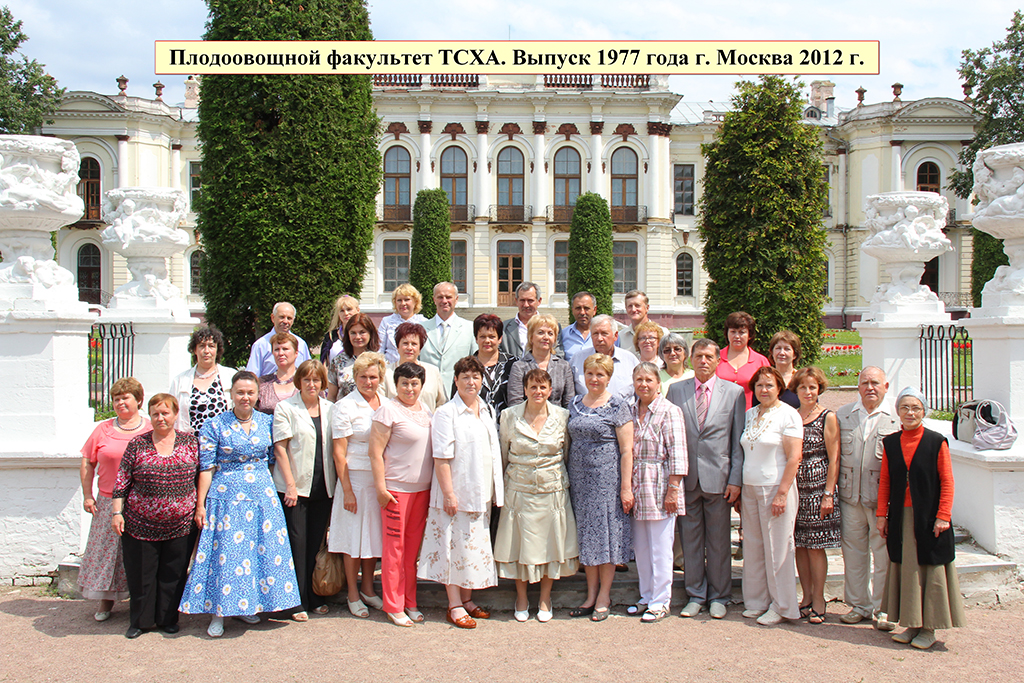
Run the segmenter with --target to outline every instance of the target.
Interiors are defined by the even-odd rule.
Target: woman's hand
[[[664,502],[664,508],[667,513],[676,513],[678,510],[678,495],[679,489],[669,487],[666,494]]]
[[[194,520],[196,527],[200,530],[204,529],[206,524],[206,511],[204,506],[197,505],[194,515]]]
[[[124,523],[124,518],[122,513],[115,513],[112,518],[112,528],[117,535],[120,536],[123,534],[125,524]]]
[[[876,518],[876,524],[879,534],[883,539],[887,538],[888,522],[887,517],[880,517],[882,516]]]
[[[948,530],[951,526],[950,522],[945,520],[940,519],[936,519],[935,523],[933,528],[935,537],[937,537],[943,532]]]
[[[284,497],[284,505],[290,507],[294,507],[297,503],[298,494],[296,485],[294,483],[290,484],[286,484],[286,491]]]
[[[397,504],[397,500],[388,490],[384,489],[385,490],[378,490],[376,495],[379,504],[382,509],[393,503]]]
[[[357,513],[357,502],[353,491],[345,491],[343,498],[343,506],[345,510],[353,514]]]
[[[443,504],[443,508],[446,513],[453,516],[458,512],[458,502],[455,493],[444,495]]]
[[[819,517],[823,520],[833,512],[834,508],[834,497],[830,495],[825,495],[822,499]]]
[[[627,490],[625,491],[620,491],[620,495],[623,511],[625,514],[629,514],[634,505],[634,499],[632,490]]]
[[[785,513],[787,502],[787,495],[780,492],[775,495],[772,502],[771,508],[773,516],[777,517]]]
[[[97,511],[96,501],[92,498],[85,498],[83,502],[83,507],[86,512],[90,514],[95,515]]]

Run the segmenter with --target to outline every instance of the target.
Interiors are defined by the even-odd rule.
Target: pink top
[[[430,490],[433,465],[431,435],[431,412],[424,407],[419,411],[410,411],[396,399],[383,402],[373,417],[374,421],[391,428],[391,435],[383,454],[386,485],[389,490],[406,493],[412,493]]]
[[[759,368],[770,366],[770,363],[766,357],[752,349],[748,348],[748,361],[736,371],[728,362],[728,347],[721,351],[721,361],[717,368],[716,375],[725,380],[739,385],[744,392],[747,411],[752,407],[753,392],[749,387],[750,380]]]
[[[115,427],[115,417],[98,424],[81,449],[82,456],[96,466],[99,494],[105,497],[111,498],[121,460],[127,445],[135,436],[152,430],[150,421],[142,416],[142,426],[130,432],[122,432]]]

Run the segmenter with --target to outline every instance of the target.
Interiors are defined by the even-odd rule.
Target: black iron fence
[[[962,403],[973,399],[973,360],[971,340],[966,329],[956,325],[922,325],[919,338],[919,348],[921,379],[921,389],[933,410],[952,412]]]
[[[131,322],[127,323],[98,323],[93,325],[89,338],[88,369],[90,406],[100,412],[110,412],[114,408],[109,394],[110,388],[116,380],[133,375],[134,332]]]

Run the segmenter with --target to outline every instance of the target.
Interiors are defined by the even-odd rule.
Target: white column
[[[661,208],[659,199],[660,191],[660,182],[659,173],[661,156],[660,151],[660,137],[657,133],[657,122],[651,121],[648,125],[648,140],[649,160],[647,172],[643,174],[643,160],[639,169],[638,169],[643,176],[643,181],[645,185],[645,201],[647,205],[648,219],[655,217],[662,218],[666,217]]]
[[[118,142],[117,146],[118,172],[116,181],[117,187],[124,187],[130,185],[131,183],[128,177],[127,161],[128,151],[128,145],[129,135],[117,135],[116,137]]]
[[[896,140],[890,141],[891,147],[892,179],[892,191],[901,191],[904,189],[902,168],[902,141]]]
[[[601,167],[603,148],[603,138],[602,133],[604,122],[599,119],[595,119],[591,124],[591,152],[592,156],[589,177],[589,190],[604,196],[604,175]]]
[[[182,145],[176,143],[172,145],[171,158],[171,182],[170,186],[176,189],[182,189],[181,174],[181,153]]]
[[[847,171],[847,153],[843,147],[838,150],[838,175],[836,191],[836,221],[837,225],[848,225],[849,221],[846,213]],[[844,291],[844,302],[846,294]]]
[[[531,202],[533,206],[533,216],[526,216],[527,221],[534,216],[544,216],[546,211],[548,188],[548,175],[544,168],[546,144],[545,128],[546,122],[542,118],[534,121],[533,125],[534,129],[534,164]]]
[[[431,141],[431,131],[432,125],[428,115],[427,119],[419,119],[420,139],[420,150],[419,188],[412,188],[412,192],[413,198],[419,189],[432,189],[435,187],[434,180],[434,176],[430,167]]]
[[[474,174],[475,184],[475,195],[474,202],[476,206],[476,216],[470,216],[471,220],[477,216],[487,216],[491,192],[491,175],[487,166],[487,159],[489,143],[489,137],[488,133],[489,123],[485,117],[477,120],[477,157],[475,161],[476,167]]]

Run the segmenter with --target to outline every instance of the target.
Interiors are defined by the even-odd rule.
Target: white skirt
[[[490,511],[480,512],[458,512],[452,516],[440,509],[429,507],[417,573],[418,578],[468,589],[482,589],[497,585],[497,575],[491,547],[489,525]]]
[[[344,553],[354,558],[380,558],[382,554],[382,522],[381,511],[376,495],[372,472],[360,470],[349,470],[349,477],[356,500],[356,513],[351,513],[344,509],[344,492],[339,479],[334,496],[328,541],[328,551],[335,553]]]

